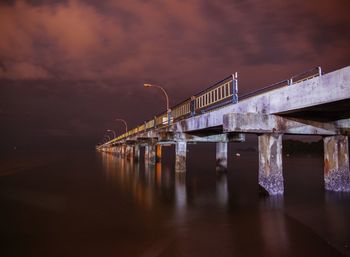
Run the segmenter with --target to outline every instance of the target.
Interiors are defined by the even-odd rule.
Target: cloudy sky
[[[172,105],[232,73],[238,71],[240,91],[246,92],[283,79],[314,66],[321,66],[325,72],[350,65],[350,0],[268,0],[264,1],[244,0],[127,0],[61,0],[0,0],[0,88],[1,150],[9,150],[15,146],[20,149],[33,149],[43,147],[91,147],[103,137],[105,129],[116,129],[118,133],[122,133],[123,125],[112,120],[116,118],[125,118],[131,128],[163,111],[165,105],[161,94],[155,90],[145,90],[142,86],[143,82],[159,83],[169,91]]]

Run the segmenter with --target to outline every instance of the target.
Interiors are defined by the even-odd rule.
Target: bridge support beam
[[[123,144],[119,147],[121,148],[120,155],[121,158],[125,158],[126,150],[126,145]]]
[[[156,150],[155,148],[156,152],[156,157],[155,161],[157,162],[161,162],[162,154],[162,145],[160,144],[156,144]]]
[[[133,147],[130,145],[126,145],[126,159],[131,160],[133,160]]]
[[[150,165],[154,165],[156,162],[156,144],[150,144],[149,147],[149,163]]]
[[[117,147],[117,157],[121,158],[122,156],[122,147],[123,146],[119,145]]]
[[[350,191],[350,181],[349,158],[349,154],[348,137],[341,135],[334,136],[324,137],[324,173],[325,189],[332,191]]]
[[[258,136],[259,148],[259,185],[268,192],[269,195],[283,194],[284,190],[283,176],[282,169],[282,134],[264,134]]]
[[[228,143],[226,142],[217,142],[216,145],[216,170],[219,171],[227,171],[227,157]]]
[[[182,173],[186,172],[186,159],[187,149],[187,145],[186,141],[177,141],[175,144],[175,152],[176,156],[175,161],[175,172],[178,173]]]
[[[148,165],[154,165],[156,162],[156,144],[149,144],[145,146],[145,163]]]
[[[139,162],[140,158],[140,146],[137,144],[136,144],[133,146],[134,150],[134,154],[133,158],[134,162]]]
[[[144,161],[146,165],[148,164],[149,160],[149,145],[145,145],[144,150]]]
[[[129,147],[130,146],[126,145],[124,147],[124,158],[127,159],[130,157],[128,156],[129,154]]]

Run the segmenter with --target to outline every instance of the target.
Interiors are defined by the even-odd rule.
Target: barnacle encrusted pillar
[[[177,173],[181,173],[186,172],[186,161],[187,145],[186,141],[179,141],[175,143],[175,150],[176,154],[175,163],[175,172]]]
[[[283,171],[282,162],[282,135],[273,133],[271,134],[265,134],[259,135],[258,139],[259,145],[259,185],[267,191],[269,195],[283,194],[284,190],[283,176],[282,169]]]
[[[216,170],[219,171],[226,171],[227,169],[227,146],[228,146],[227,142],[217,142],[216,145]]]
[[[325,186],[326,190],[335,191],[350,191],[350,182],[349,159],[349,154],[348,137],[341,135],[334,136],[323,137],[324,145],[324,176]]]

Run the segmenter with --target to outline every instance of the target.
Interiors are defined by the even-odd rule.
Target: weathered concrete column
[[[282,169],[283,171],[282,162],[282,134],[264,134],[258,136],[259,148],[259,185],[264,189],[271,195],[283,194],[284,190],[283,176]]]
[[[156,146],[156,160],[154,161],[159,162],[160,162],[162,157],[162,145],[158,144]]]
[[[145,163],[148,165],[154,165],[156,161],[156,145],[154,144],[149,144],[145,146]]]
[[[126,145],[126,157],[128,160],[132,160],[133,158],[133,147],[129,145]]]
[[[122,156],[122,147],[123,146],[119,145],[117,147],[117,155],[120,159]]]
[[[148,153],[149,163],[150,165],[154,165],[156,162],[156,144],[150,144],[149,147],[149,155]]]
[[[186,159],[187,145],[186,141],[177,141],[175,147],[176,156],[175,161],[175,172],[177,173],[186,172]]]
[[[130,146],[126,145],[124,147],[124,158],[127,159],[128,159],[129,155],[129,147]]]
[[[134,159],[134,146],[132,146],[134,145],[130,146],[130,160],[133,161]]]
[[[145,145],[144,156],[145,165],[146,164],[148,164],[149,160],[149,145]]]
[[[119,152],[119,147],[117,144],[115,147],[115,156],[119,157],[118,156]]]
[[[126,154],[126,145],[121,145],[121,158],[125,158]]]
[[[216,170],[219,171],[226,171],[227,169],[227,149],[228,145],[227,142],[217,142],[216,145]]]
[[[348,136],[339,135],[335,136],[323,137],[324,143],[324,176],[325,186],[326,190],[335,191],[350,191],[350,178],[349,161],[349,157]]]
[[[134,144],[134,155],[133,157],[135,162],[139,162],[140,158],[140,146],[136,144],[135,146]]]

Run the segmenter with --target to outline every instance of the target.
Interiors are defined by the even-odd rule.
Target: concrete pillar
[[[148,165],[154,165],[156,161],[156,145],[154,144],[149,144],[145,146],[145,163]]]
[[[326,190],[335,191],[350,191],[350,182],[349,159],[349,155],[348,136],[339,135],[335,136],[323,137],[324,143],[324,176],[325,186]]]
[[[128,159],[129,151],[129,147],[130,146],[126,145],[124,147],[124,158],[127,159]]]
[[[284,190],[283,176],[282,169],[283,171],[282,162],[282,134],[264,134],[258,136],[259,148],[259,185],[268,192],[269,195],[283,194]]]
[[[133,147],[129,145],[126,145],[126,159],[131,160],[132,160],[133,156]]]
[[[149,163],[150,165],[154,165],[156,162],[156,144],[150,144],[149,147],[149,156],[148,154],[149,159]]]
[[[145,164],[148,164],[149,160],[149,145],[145,145],[144,158]]]
[[[228,146],[227,142],[217,142],[216,145],[216,170],[219,171],[226,171],[227,169],[227,152]]]
[[[125,145],[121,145],[121,158],[125,158],[126,156],[126,146]]]
[[[159,144],[157,144],[156,147],[156,162],[161,162],[162,154],[162,146]]]
[[[121,155],[122,147],[119,145],[117,147],[117,155],[120,159]]]
[[[130,160],[133,161],[134,159],[134,146],[130,146]]]
[[[175,161],[175,172],[177,173],[181,173],[186,172],[186,161],[187,143],[184,141],[177,141],[175,147],[176,156]]]
[[[139,162],[140,158],[140,146],[136,144],[135,146],[134,144],[134,157],[133,155],[134,159],[134,162]]]

